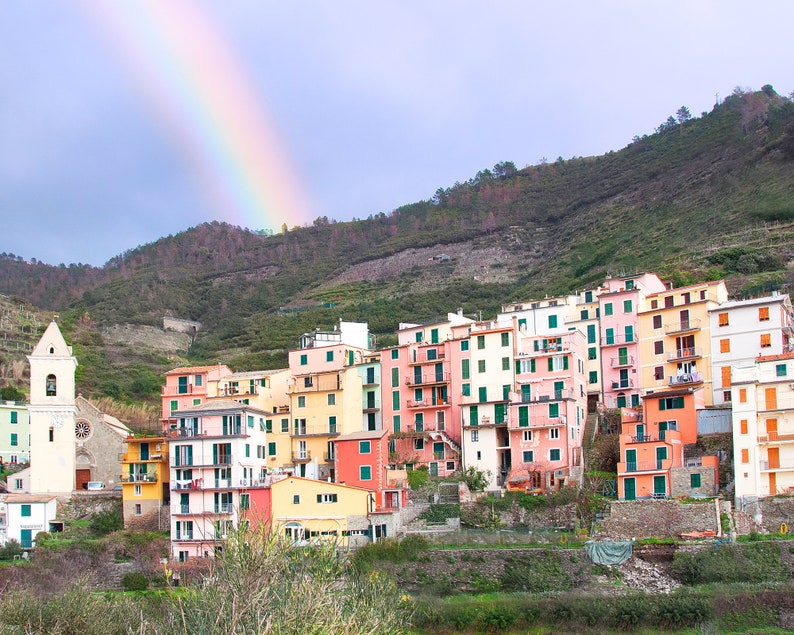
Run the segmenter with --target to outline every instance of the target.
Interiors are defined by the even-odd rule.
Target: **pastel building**
[[[14,493],[0,495],[0,542],[4,545],[10,540],[14,540],[19,543],[22,548],[27,550],[35,548],[36,536],[42,532],[50,532],[62,530],[62,523],[55,522],[57,511],[57,496],[50,494],[18,494]]]
[[[792,336],[792,306],[788,294],[774,294],[770,296],[750,299],[727,301],[710,310],[709,315],[711,338],[712,369],[713,384],[712,388],[714,405],[731,404],[731,368],[753,365],[757,356],[778,355],[791,350],[794,343]]]
[[[231,400],[210,402],[177,410],[171,415],[176,421],[176,427],[169,430],[170,480],[171,488],[171,536],[173,556],[183,560],[189,557],[210,555],[232,528],[239,525],[241,511],[250,507],[250,489],[260,485],[267,475],[267,459],[262,458],[262,449],[267,447],[268,439],[265,420],[271,413]]]
[[[721,281],[713,281],[664,291],[648,296],[644,308],[639,315],[641,339],[639,356],[641,361],[641,384],[646,394],[665,388],[682,387],[704,388],[697,392],[698,408],[713,405],[712,350],[712,340],[710,312],[728,300],[725,284]]]
[[[571,330],[558,335],[519,336],[514,353],[515,383],[509,394],[508,440],[507,444],[512,468],[511,480],[521,479],[526,489],[547,491],[579,479],[582,466],[582,441],[587,413],[586,370],[585,362],[587,346],[586,336],[580,330]]]
[[[639,407],[641,395],[641,383],[639,374],[641,354],[639,344],[640,327],[638,314],[645,301],[646,296],[662,291],[666,288],[655,274],[644,273],[633,276],[610,278],[604,281],[603,289],[598,295],[600,320],[601,368],[603,392],[603,401],[608,408]]]
[[[735,492],[737,508],[744,509],[759,498],[781,494],[794,494],[794,352],[788,352],[780,354],[757,357],[753,365],[734,368],[732,383],[732,415],[734,450]]]
[[[176,368],[166,373],[165,378],[166,384],[161,388],[162,410],[162,419],[164,431],[173,421],[174,413],[185,408],[199,405],[205,402],[209,396],[217,396],[217,388],[220,378],[233,373],[226,365],[218,364],[217,365]]]
[[[401,324],[398,333],[398,346],[381,351],[381,361],[383,381],[383,425],[391,431],[392,447],[391,463],[412,469],[420,465],[427,466],[431,474],[441,476],[449,475],[460,468],[461,416],[461,401],[472,394],[469,342],[469,329],[473,321],[458,314],[448,314],[446,321],[423,325],[415,324]]]
[[[641,409],[627,409],[622,412],[622,427],[620,439],[620,460],[618,464],[618,497],[623,500],[631,500],[643,498],[663,498],[680,496],[695,497],[711,496],[716,495],[719,483],[718,456],[703,456],[695,451],[694,446],[697,440],[697,413],[694,387],[688,386],[648,394],[643,399]]]
[[[0,459],[5,464],[15,465],[29,462],[30,454],[30,424],[27,406],[24,402],[0,401]]]
[[[170,525],[165,513],[171,497],[169,485],[170,473],[168,438],[164,435],[135,437],[131,435],[125,440],[125,450],[122,455],[122,472],[121,476],[123,513],[125,528],[150,531],[162,531]]]
[[[599,296],[603,291],[602,286],[596,289],[580,292],[575,298],[575,304],[571,305],[572,313],[566,320],[567,328],[578,330],[585,334],[587,345],[585,372],[587,379],[586,391],[588,398],[588,412],[595,412],[598,403],[603,401],[603,375],[602,370]]]

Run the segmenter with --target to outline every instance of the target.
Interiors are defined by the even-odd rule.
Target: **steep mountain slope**
[[[367,320],[383,345],[391,342],[398,321],[429,319],[460,307],[467,313],[490,317],[502,303],[546,293],[560,293],[599,282],[608,271],[657,270],[678,284],[697,279],[725,277],[734,292],[765,285],[785,286],[793,276],[786,264],[794,257],[794,104],[768,88],[756,93],[735,93],[707,115],[678,124],[664,123],[655,134],[636,139],[625,149],[599,157],[570,159],[516,170],[509,162],[481,172],[467,182],[439,190],[432,201],[421,201],[360,221],[336,223],[320,217],[312,226],[269,237],[219,223],[208,223],[126,252],[100,268],[77,265],[54,267],[0,256],[0,292],[19,295],[45,309],[69,309],[67,324],[80,324],[85,348],[105,370],[84,377],[86,391],[139,396],[142,392],[107,383],[106,375],[128,358],[158,373],[174,361],[174,352],[150,350],[136,360],[137,350],[111,355],[98,328],[117,324],[160,326],[165,314],[202,321],[205,326],[189,352],[192,360],[222,360],[239,369],[284,364],[283,349],[294,347],[299,332],[333,324],[338,318]]]

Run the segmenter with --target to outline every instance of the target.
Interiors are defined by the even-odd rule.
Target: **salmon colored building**
[[[170,423],[173,423],[173,413],[178,410],[202,404],[210,397],[217,395],[217,384],[221,377],[232,374],[231,369],[222,364],[203,366],[177,368],[167,372],[165,376],[166,383],[161,389],[162,411],[161,417],[164,431],[168,429]]]

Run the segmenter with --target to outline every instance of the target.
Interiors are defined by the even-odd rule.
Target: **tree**
[[[681,106],[676,112],[676,118],[679,124],[683,125],[686,122],[690,120],[692,116],[689,110],[686,106]]]
[[[461,480],[466,483],[470,491],[483,491],[490,481],[492,476],[492,472],[478,470],[473,464],[461,473]]]

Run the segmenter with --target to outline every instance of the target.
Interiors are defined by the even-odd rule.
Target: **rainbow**
[[[82,4],[108,37],[141,88],[157,116],[159,124],[199,176],[200,182],[221,220],[245,227],[279,231],[282,225],[294,226],[310,223],[313,216],[308,198],[291,167],[289,156],[260,98],[254,94],[244,68],[198,4],[189,0],[137,0],[133,2],[90,0]]]

